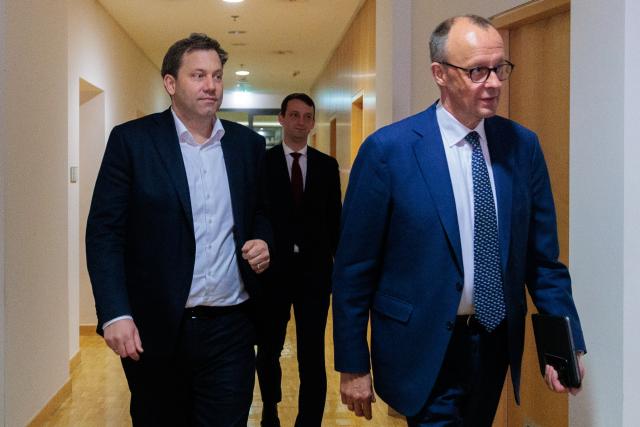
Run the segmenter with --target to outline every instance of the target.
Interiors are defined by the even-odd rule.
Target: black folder
[[[545,376],[545,365],[549,365],[555,368],[558,373],[560,382],[566,387],[576,388],[580,387],[581,379],[578,367],[576,352],[571,331],[570,321],[568,317],[539,314],[532,314],[532,320],[541,374]]]

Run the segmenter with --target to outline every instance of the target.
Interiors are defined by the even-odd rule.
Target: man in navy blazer
[[[441,92],[441,99],[427,110],[375,132],[363,144],[352,169],[343,211],[341,236],[335,262],[333,307],[336,369],[341,372],[341,398],[356,415],[370,418],[373,395],[370,368],[380,397],[406,417],[409,426],[443,425],[490,426],[494,417],[508,366],[518,400],[526,311],[526,286],[539,312],[569,317],[577,350],[586,352],[567,269],[559,262],[555,212],[548,173],[536,134],[512,121],[495,116],[502,82],[508,78],[514,66],[506,60],[501,36],[487,20],[471,15],[447,19],[435,29],[430,41],[432,75]],[[546,381],[551,390],[578,392],[564,388],[553,369],[547,369]],[[481,296],[489,286],[495,292],[489,305]],[[368,346],[367,324],[371,320],[371,350]]]
[[[111,132],[95,187],[86,232],[87,262],[96,303],[99,333],[103,335],[108,346],[121,357],[131,394],[130,410],[134,426],[246,426],[253,393],[255,361],[254,350],[255,334],[248,307],[249,298],[258,289],[257,276],[268,267],[271,230],[263,211],[258,182],[265,145],[263,137],[244,127],[215,117],[223,97],[222,74],[227,55],[218,42],[202,34],[193,34],[170,47],[163,61],[162,73],[165,87],[172,100],[170,109],[116,126]]]

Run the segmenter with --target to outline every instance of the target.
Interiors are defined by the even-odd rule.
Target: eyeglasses
[[[515,66],[515,65],[508,61],[504,63],[500,64],[493,68],[487,67],[483,67],[465,68],[451,64],[447,62],[439,62],[441,64],[465,71],[468,75],[471,81],[475,83],[483,83],[487,81],[491,73],[494,72],[500,81],[504,81],[508,79]]]

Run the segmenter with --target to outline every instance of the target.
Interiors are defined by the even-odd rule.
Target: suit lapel
[[[193,233],[193,221],[189,190],[187,178],[174,120],[170,109],[167,109],[156,118],[157,124],[157,134],[152,139],[176,190],[187,219]]]
[[[274,186],[280,195],[281,199],[286,202],[287,210],[292,206],[293,200],[291,185],[287,163],[282,143],[281,143],[269,150],[273,152],[270,160],[271,164],[270,171],[271,178],[276,185]]]
[[[245,186],[243,171],[243,163],[241,145],[238,141],[234,141],[233,126],[226,126],[224,135],[221,141],[221,145],[223,153],[228,181],[233,215],[235,224],[239,224],[239,219],[242,218],[240,211],[240,206],[244,206],[244,200],[245,194],[244,190]],[[223,128],[225,123],[223,122]]]
[[[459,271],[463,274],[463,269],[460,238],[455,202],[444,148],[435,113],[435,104],[423,113],[417,116],[416,125],[413,129],[420,137],[414,141],[413,148],[420,170],[439,215],[441,222],[451,246],[454,252]]]
[[[313,193],[313,189],[315,185],[317,180],[316,159],[316,153],[311,147],[307,147],[307,166],[304,191],[303,198],[308,199]]]
[[[485,131],[487,138],[491,161],[496,192],[498,211],[498,221],[501,258],[503,271],[506,269],[508,259],[511,228],[511,219],[513,183],[513,178],[512,173],[514,165],[514,157],[509,155],[509,145],[512,141],[508,141],[502,133],[500,128],[495,125],[495,121],[488,119],[485,122]]]

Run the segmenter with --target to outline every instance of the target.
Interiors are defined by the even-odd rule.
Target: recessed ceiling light
[[[243,0],[223,0],[224,2],[231,3],[239,3],[245,1]]]
[[[247,76],[251,73],[247,70],[239,70],[234,73],[238,76]]]

